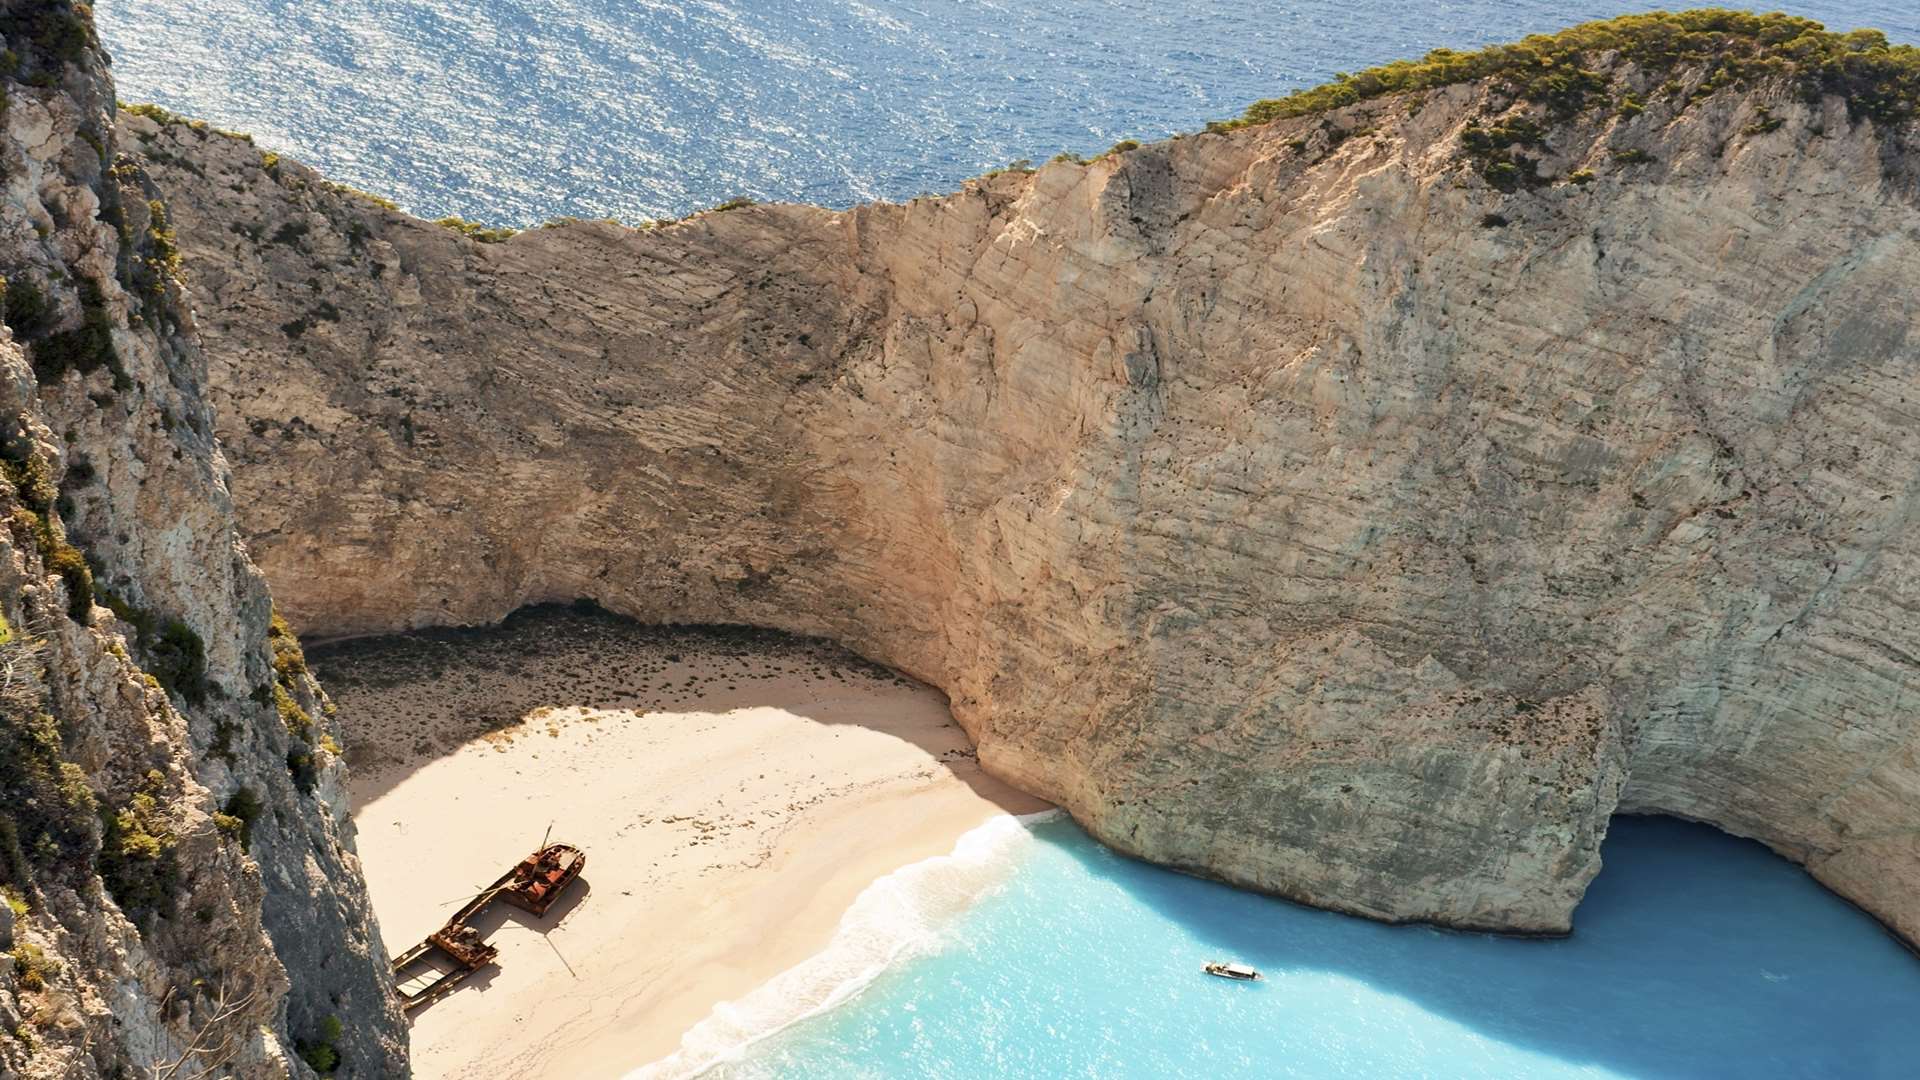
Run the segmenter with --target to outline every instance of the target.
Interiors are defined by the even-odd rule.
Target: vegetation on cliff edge
[[[251,134],[212,127],[207,121],[182,116],[154,103],[118,103],[119,111],[149,119],[163,127],[180,125],[202,134],[213,134],[251,144],[253,140]]]
[[[1665,72],[1688,66],[1704,66],[1708,72],[1695,94],[1772,76],[1795,80],[1809,99],[1832,92],[1845,98],[1853,114],[1885,122],[1905,121],[1920,111],[1920,47],[1890,45],[1879,30],[1832,33],[1813,20],[1781,14],[1762,14],[1711,8],[1676,12],[1654,12],[1585,23],[1556,33],[1532,35],[1519,42],[1471,52],[1435,49],[1419,60],[1394,62],[1354,74],[1340,73],[1334,82],[1254,104],[1238,119],[1208,125],[1215,131],[1318,113],[1401,92],[1426,90],[1483,79],[1503,80],[1517,98],[1540,105],[1562,117],[1581,111],[1606,89],[1609,79],[1597,66],[1625,61],[1647,71]]]
[[[94,585],[91,570],[83,554],[69,542],[55,511],[59,497],[50,462],[34,451],[32,444],[17,433],[0,448],[0,479],[11,485],[16,504],[9,519],[16,541],[39,552],[45,569],[59,576],[67,589],[69,615],[77,621],[87,622],[94,603]]]
[[[37,884],[40,871],[84,862],[93,854],[92,820],[97,800],[78,766],[64,759],[64,746],[58,723],[44,711],[17,711],[10,707],[0,711],[0,881],[23,893]],[[37,686],[38,675],[24,667],[37,662],[36,649],[9,645],[0,661],[9,692]]]
[[[206,660],[203,639],[180,619],[164,619],[105,589],[97,589],[98,598],[121,620],[134,628],[137,646],[145,659],[144,669],[167,692],[190,704],[203,704],[211,685],[206,677]]]
[[[166,784],[164,775],[157,770],[149,771],[143,784],[123,804],[113,808],[102,807],[100,814],[103,831],[98,868],[104,886],[129,917],[137,921],[149,913],[172,914],[181,875],[177,856],[178,838],[172,830],[161,803]]]
[[[452,216],[436,219],[435,224],[451,229],[481,243],[500,243],[517,234],[517,230],[506,227],[491,227]]]

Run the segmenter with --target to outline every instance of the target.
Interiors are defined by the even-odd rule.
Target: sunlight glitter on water
[[[219,0],[102,0],[94,5],[124,101],[151,101],[237,131],[429,218],[451,214],[494,224],[525,225],[563,215],[639,220],[683,214],[739,195],[833,206],[952,190],[961,180],[1018,158],[1045,160],[1061,150],[1095,154],[1121,138],[1155,139],[1238,113],[1250,102],[1327,80],[1332,74],[1444,47],[1475,47],[1590,18],[1664,6],[1652,0],[1452,0],[1415,5],[1343,0],[1224,4],[1153,0],[1062,0],[1046,4],[988,0],[646,0],[332,0],[324,4]],[[1897,40],[1920,41],[1920,11],[1897,0],[1809,0],[1793,9],[1835,27],[1880,26]]]

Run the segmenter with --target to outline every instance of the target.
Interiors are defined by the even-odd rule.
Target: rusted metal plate
[[[585,855],[579,848],[564,844],[552,844],[536,850],[459,910],[446,924],[421,943],[392,959],[397,994],[404,1010],[411,1011],[445,995],[470,974],[496,961],[498,948],[487,943],[469,921],[478,917],[497,898],[542,917],[584,869]]]

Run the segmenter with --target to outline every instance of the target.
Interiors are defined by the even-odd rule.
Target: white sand
[[[616,1077],[675,1050],[683,1033],[723,1001],[735,1000],[823,947],[852,900],[878,876],[950,850],[959,836],[996,815],[1041,810],[1045,805],[983,776],[938,692],[860,665],[830,650],[779,643],[720,643],[625,630],[607,620],[548,614],[488,638],[479,634],[397,663],[375,650],[315,659],[336,696],[349,739],[358,844],[389,952],[398,952],[437,928],[464,900],[537,845],[546,829],[588,853],[584,876],[543,920],[499,905],[480,924],[500,950],[498,967],[473,976],[449,997],[415,1014],[412,1031],[415,1074],[423,1079],[489,1076]],[[534,701],[545,703],[519,725],[485,732]]]

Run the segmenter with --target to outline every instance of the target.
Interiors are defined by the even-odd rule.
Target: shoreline
[[[1013,860],[1034,825],[1062,816],[1058,808],[1025,813],[996,815],[961,836],[950,852],[906,865],[878,879],[864,889],[842,917],[827,947],[755,988],[746,997],[717,1004],[707,1017],[686,1031],[676,1052],[632,1070],[623,1080],[690,1080],[745,1058],[749,1050],[798,1025],[852,1003],[876,980],[896,967],[938,950],[947,927],[1019,869]]]
[[[496,631],[404,636],[315,649],[315,664],[339,705],[354,771],[351,787],[360,854],[388,952],[399,952],[438,926],[458,903],[534,847],[552,821],[552,841],[578,844],[589,857],[583,875],[544,919],[495,907],[477,923],[500,950],[499,961],[412,1017],[415,1070],[421,1080],[528,1074],[619,1077],[677,1052],[688,1029],[826,950],[860,895],[899,870],[951,855],[963,836],[990,822],[1050,808],[984,774],[938,692],[821,643],[778,636],[652,630],[606,615],[548,610],[517,616]]]

